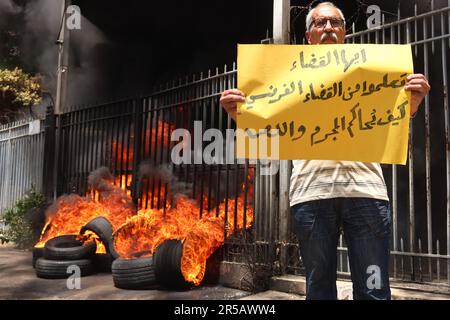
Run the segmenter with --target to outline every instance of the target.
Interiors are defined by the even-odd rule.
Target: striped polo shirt
[[[380,164],[376,163],[368,163],[348,161],[312,160],[293,160],[293,168],[290,183],[290,206],[303,202],[315,200],[343,197],[361,197],[385,200],[389,201],[385,182]]]

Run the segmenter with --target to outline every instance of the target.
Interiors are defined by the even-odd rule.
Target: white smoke
[[[15,3],[11,0],[1,0],[0,3],[0,17],[2,17],[6,15],[15,14],[17,14],[21,12],[22,8]]]
[[[169,186],[168,194],[169,198],[173,199],[177,199],[180,197],[186,198],[192,195],[192,184],[180,181],[173,173],[171,166],[167,164],[154,165],[151,160],[145,160],[140,163],[139,169],[139,178],[148,177],[152,177],[158,179],[160,179]]]
[[[43,77],[44,87],[56,97],[56,86],[58,58],[58,46],[55,42],[58,38],[61,25],[61,2],[53,0],[36,0],[27,2],[24,7],[24,22],[21,50],[24,63],[31,69],[37,70]],[[69,76],[68,81],[68,91],[67,104],[72,105],[90,100],[94,101],[102,91],[101,70],[99,70],[100,58],[96,59],[98,47],[109,43],[105,35],[93,24],[82,16],[81,23],[81,30],[66,30],[66,34],[70,32]],[[83,13],[83,7],[80,12]]]

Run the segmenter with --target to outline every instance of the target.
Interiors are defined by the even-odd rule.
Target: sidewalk
[[[412,283],[391,281],[391,294],[393,300],[450,300],[450,288],[444,286],[416,284]],[[272,277],[270,287],[273,290],[300,295],[306,295],[306,281],[304,277],[289,275],[284,275],[282,276]],[[351,281],[337,280],[337,294],[339,300],[352,300],[353,298]]]
[[[68,290],[65,279],[50,280],[37,278],[31,264],[31,251],[16,250],[12,245],[0,245],[0,300],[44,299],[57,300],[63,299],[78,300],[304,300],[305,290],[305,279],[299,276],[287,275],[271,278],[270,290],[256,294],[215,284],[204,284],[188,291],[144,290],[124,290],[114,287],[111,273],[100,273],[81,278],[81,290]],[[448,287],[428,286],[392,283],[392,299],[401,300],[450,300],[450,291]],[[338,298],[344,300],[352,299],[350,281],[338,281]]]
[[[9,245],[0,245],[0,299],[11,299],[15,300],[30,299],[44,299],[109,300],[134,300],[138,299],[159,300],[234,300],[249,296],[252,293],[216,285],[202,285],[191,290],[182,292],[155,290],[125,290],[114,287],[112,277],[110,273],[99,273],[89,276],[81,278],[81,289],[77,290],[68,290],[66,283],[66,279],[58,279],[50,280],[37,278],[31,264],[31,251],[26,251],[18,250]]]

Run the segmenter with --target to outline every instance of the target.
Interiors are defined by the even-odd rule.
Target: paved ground
[[[250,296],[250,292],[229,288],[219,285],[203,285],[188,291],[181,292],[154,290],[123,290],[114,287],[112,277],[110,273],[97,274],[81,278],[81,290],[67,290],[66,279],[60,279],[50,280],[37,278],[31,264],[31,252],[18,250],[10,246],[0,245],[0,299],[115,299],[121,300],[144,299],[175,300],[179,299],[192,300],[199,300],[238,299]]]
[[[10,245],[0,245],[0,300],[46,299],[55,300],[69,299],[80,300],[202,300],[304,300],[305,289],[306,285],[304,277],[288,275],[273,277],[271,281],[270,290],[256,294],[215,284],[205,284],[187,291],[145,290],[125,290],[114,287],[111,273],[99,273],[81,278],[81,290],[69,290],[65,279],[48,280],[37,278],[31,264],[31,252],[16,249]],[[391,287],[393,299],[422,300],[450,300],[450,288],[445,286],[431,286],[412,284],[400,284],[393,282]],[[338,299],[351,299],[351,283],[347,281],[338,281]]]
[[[135,300],[140,299],[163,300],[236,300],[240,299],[253,300],[271,300],[275,299],[290,300],[302,300],[303,296],[274,291],[269,291],[254,295],[249,292],[230,288],[214,284],[204,284],[191,290],[178,292],[174,291],[152,290],[125,290],[114,287],[111,273],[101,273],[81,278],[81,290],[68,290],[65,279],[50,280],[37,278],[31,264],[32,255],[30,251],[18,250],[9,245],[0,245],[0,299],[11,299],[15,300],[30,299],[63,299],[98,300],[102,299],[115,300]]]

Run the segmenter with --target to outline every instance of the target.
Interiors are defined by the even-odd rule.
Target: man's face
[[[328,6],[324,6],[314,10],[312,16],[312,24],[310,27],[309,31],[306,32],[306,37],[309,44],[343,44],[345,39],[345,28],[342,20],[337,9],[333,7]],[[338,24],[340,20],[342,23]]]

